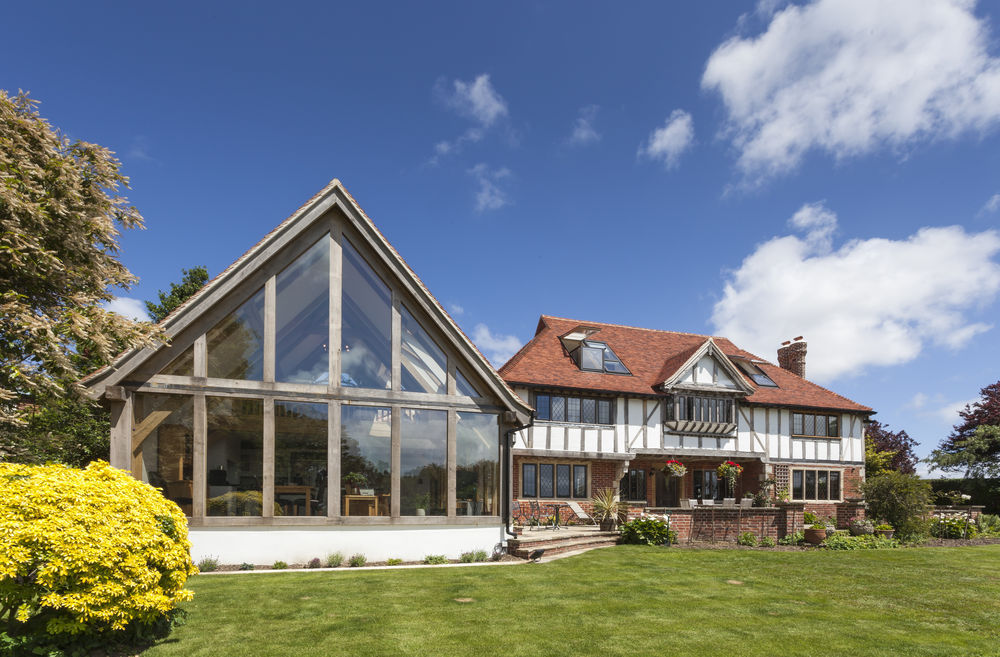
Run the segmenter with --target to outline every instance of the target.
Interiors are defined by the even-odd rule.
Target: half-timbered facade
[[[510,492],[504,489],[501,464],[510,432],[529,423],[531,409],[507,386],[336,179],[162,322],[170,344],[127,353],[84,381],[91,395],[111,405],[111,463],[160,488],[188,514],[194,558],[212,554],[230,563],[302,562],[334,551],[363,553],[370,559],[418,559],[428,554],[456,555],[471,549],[491,549],[504,539],[502,516]]]
[[[541,316],[534,338],[499,370],[507,383],[536,410],[534,424],[516,434],[513,474],[515,498],[523,500],[586,502],[596,489],[613,486],[634,505],[665,508],[721,503],[758,491],[763,481],[776,481],[768,490],[824,515],[847,517],[837,507],[857,508],[864,471],[863,425],[873,410],[810,382],[800,375],[743,350],[724,338],[646,329]],[[717,467],[727,459],[744,467],[734,491],[718,478]],[[804,368],[805,343],[798,342],[782,347],[790,368]],[[688,471],[682,478],[662,472],[667,460],[681,461]]]

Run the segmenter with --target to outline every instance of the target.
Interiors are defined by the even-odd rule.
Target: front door
[[[661,471],[655,471],[655,498],[657,507],[679,507],[679,484],[680,478],[666,475]]]

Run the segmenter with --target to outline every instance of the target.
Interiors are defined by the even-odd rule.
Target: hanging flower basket
[[[742,474],[743,470],[742,466],[732,461],[727,460],[717,467],[717,473],[718,477],[725,480],[728,485],[730,493],[735,492],[736,481]]]
[[[665,475],[676,477],[683,477],[687,471],[686,467],[680,462],[676,460],[668,460],[662,470]]]

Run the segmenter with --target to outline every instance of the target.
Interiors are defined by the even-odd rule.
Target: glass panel
[[[612,373],[616,373],[629,374],[629,370],[619,361],[605,361],[604,365],[606,371]]]
[[[328,404],[322,403],[299,403],[284,401],[275,401],[275,463],[274,494],[276,506],[280,507],[283,515],[316,516],[326,515],[327,503],[327,465]]]
[[[608,400],[598,400],[598,423],[603,424],[611,424],[611,402]]]
[[[827,436],[827,416],[821,415],[815,417],[816,422],[815,431],[817,436]]]
[[[803,415],[800,413],[793,413],[793,424],[792,435],[803,435]]]
[[[341,482],[342,496],[341,513],[345,516],[390,516],[391,468],[391,408],[348,405],[341,406]]]
[[[554,489],[553,483],[554,475],[554,464],[541,464],[540,466],[539,497],[553,497]]]
[[[193,346],[190,346],[179,355],[161,370],[160,374],[166,375],[183,376],[194,376],[193,365]]]
[[[583,465],[573,465],[573,498],[585,498],[587,495],[587,485],[586,478],[587,466]]]
[[[457,416],[456,431],[456,515],[499,515],[499,431],[498,416],[493,414],[459,412]]]
[[[816,500],[816,471],[808,470],[805,473],[805,499],[812,500]]]
[[[567,398],[567,416],[566,418],[568,422],[580,422],[581,416],[581,402],[580,398]]]
[[[596,423],[596,408],[597,404],[595,399],[582,399],[582,422],[592,424]]]
[[[522,481],[521,483],[522,497],[537,497],[537,468],[536,464],[526,464],[522,465]]]
[[[817,471],[817,499],[821,500],[825,500],[829,499],[828,490],[828,471]]]
[[[206,514],[212,516],[262,516],[263,454],[263,401],[258,399],[223,398],[207,397],[207,503]],[[280,514],[280,509],[275,509],[275,514]]]
[[[481,397],[479,393],[462,374],[461,371],[456,370],[456,390],[457,394],[470,397]]]
[[[193,495],[192,475],[193,451],[192,398],[188,396],[138,393],[134,396],[133,413],[132,444],[141,449],[141,480],[163,491],[164,496],[178,504],[186,516],[191,516]]]
[[[710,400],[705,398],[700,398],[700,403],[701,413],[698,419],[701,421],[706,422],[710,421],[710,415],[709,406]]]
[[[603,371],[604,367],[603,362],[603,350],[599,348],[583,347],[581,350],[581,369],[590,370]]]
[[[207,377],[246,380],[261,380],[263,375],[264,305],[264,290],[260,289],[249,300],[207,332]]]
[[[551,420],[556,421],[565,421],[565,404],[566,398],[553,396],[551,399]]]
[[[688,409],[687,398],[684,396],[677,396],[677,403],[676,407],[677,411],[677,419],[683,421],[689,419],[689,414]]]
[[[828,419],[828,437],[840,437],[839,422],[839,417],[835,415],[831,415]]]
[[[447,498],[447,411],[403,409],[401,432],[400,515],[445,515]]]
[[[841,473],[838,471],[831,471],[829,474],[829,478],[830,500],[839,500],[841,495],[840,486],[840,481]]]
[[[566,498],[570,497],[571,488],[570,475],[570,466],[565,464],[560,464],[556,466],[556,496],[560,498]]]
[[[793,470],[792,475],[792,499],[799,500],[804,499],[803,478],[803,471],[799,470]]]
[[[328,353],[329,327],[329,235],[324,236],[276,276],[276,303],[275,314],[276,332],[275,377],[277,381],[321,384],[329,383],[329,357]]]
[[[391,295],[389,289],[345,238],[342,242],[343,263],[342,280],[342,323],[341,386],[381,389],[389,389],[391,380]]]
[[[815,415],[808,414],[804,416],[804,435],[811,436],[816,436],[815,429]]]
[[[544,420],[548,420],[550,415],[549,404],[549,395],[536,395],[535,402],[537,419]]]
[[[405,306],[401,306],[402,332],[401,356],[402,360],[402,390],[407,391],[423,392],[437,394],[445,394],[447,390],[447,380],[446,376],[447,362],[445,354],[430,337]]]

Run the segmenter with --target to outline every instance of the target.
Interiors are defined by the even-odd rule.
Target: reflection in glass
[[[328,406],[324,403],[299,403],[284,401],[275,401],[275,467],[274,494],[276,506],[280,506],[283,515],[321,516],[326,514],[327,486],[327,426]]]
[[[329,236],[325,235],[276,277],[276,307],[275,311],[276,333],[275,376],[277,381],[324,384],[329,382],[328,337],[329,333]]]
[[[462,375],[461,371],[456,370],[456,390],[457,394],[470,397],[479,397],[481,396],[472,384]]]
[[[840,489],[840,472],[836,471],[830,471],[829,475],[830,481],[830,494],[829,496],[831,500],[839,500],[841,492]]]
[[[522,467],[522,477],[521,481],[522,487],[522,497],[537,497],[537,464],[524,463]]]
[[[457,515],[498,515],[499,503],[499,438],[498,417],[494,414],[472,413],[459,412],[457,416],[456,433],[456,489]]]
[[[192,398],[188,396],[138,393],[134,396],[133,408],[132,444],[141,448],[141,480],[161,489],[165,497],[177,503],[185,514],[191,517],[193,493],[192,481],[193,453]]]
[[[549,498],[554,497],[554,489],[553,485],[554,475],[554,464],[540,464],[539,481],[540,481],[539,492],[539,496]]]
[[[447,392],[447,381],[446,372],[447,362],[445,354],[430,337],[404,305],[401,309],[402,335],[401,353],[402,363],[402,390],[409,391],[443,394]]]
[[[194,376],[193,365],[193,346],[190,346],[164,367],[160,374],[166,375],[183,376]]]
[[[804,499],[803,482],[803,471],[799,470],[792,470],[792,499],[799,500]]]
[[[342,243],[343,262],[342,273],[342,321],[341,386],[383,389],[390,387],[391,377],[391,297],[390,290],[345,238]]]
[[[447,499],[447,411],[403,409],[401,429],[400,515],[444,515]]]
[[[264,308],[264,292],[263,287],[241,306],[207,332],[208,377],[247,380],[262,380],[263,374]]]
[[[347,516],[389,516],[391,483],[390,477],[391,461],[391,408],[348,405],[344,404],[341,413],[341,481],[342,495],[341,514]]]
[[[808,470],[805,473],[805,499],[816,500],[816,471]]]
[[[257,399],[223,398],[207,397],[207,515],[224,516],[262,516],[263,444],[263,402]],[[280,509],[275,509],[275,515],[280,514]]]

